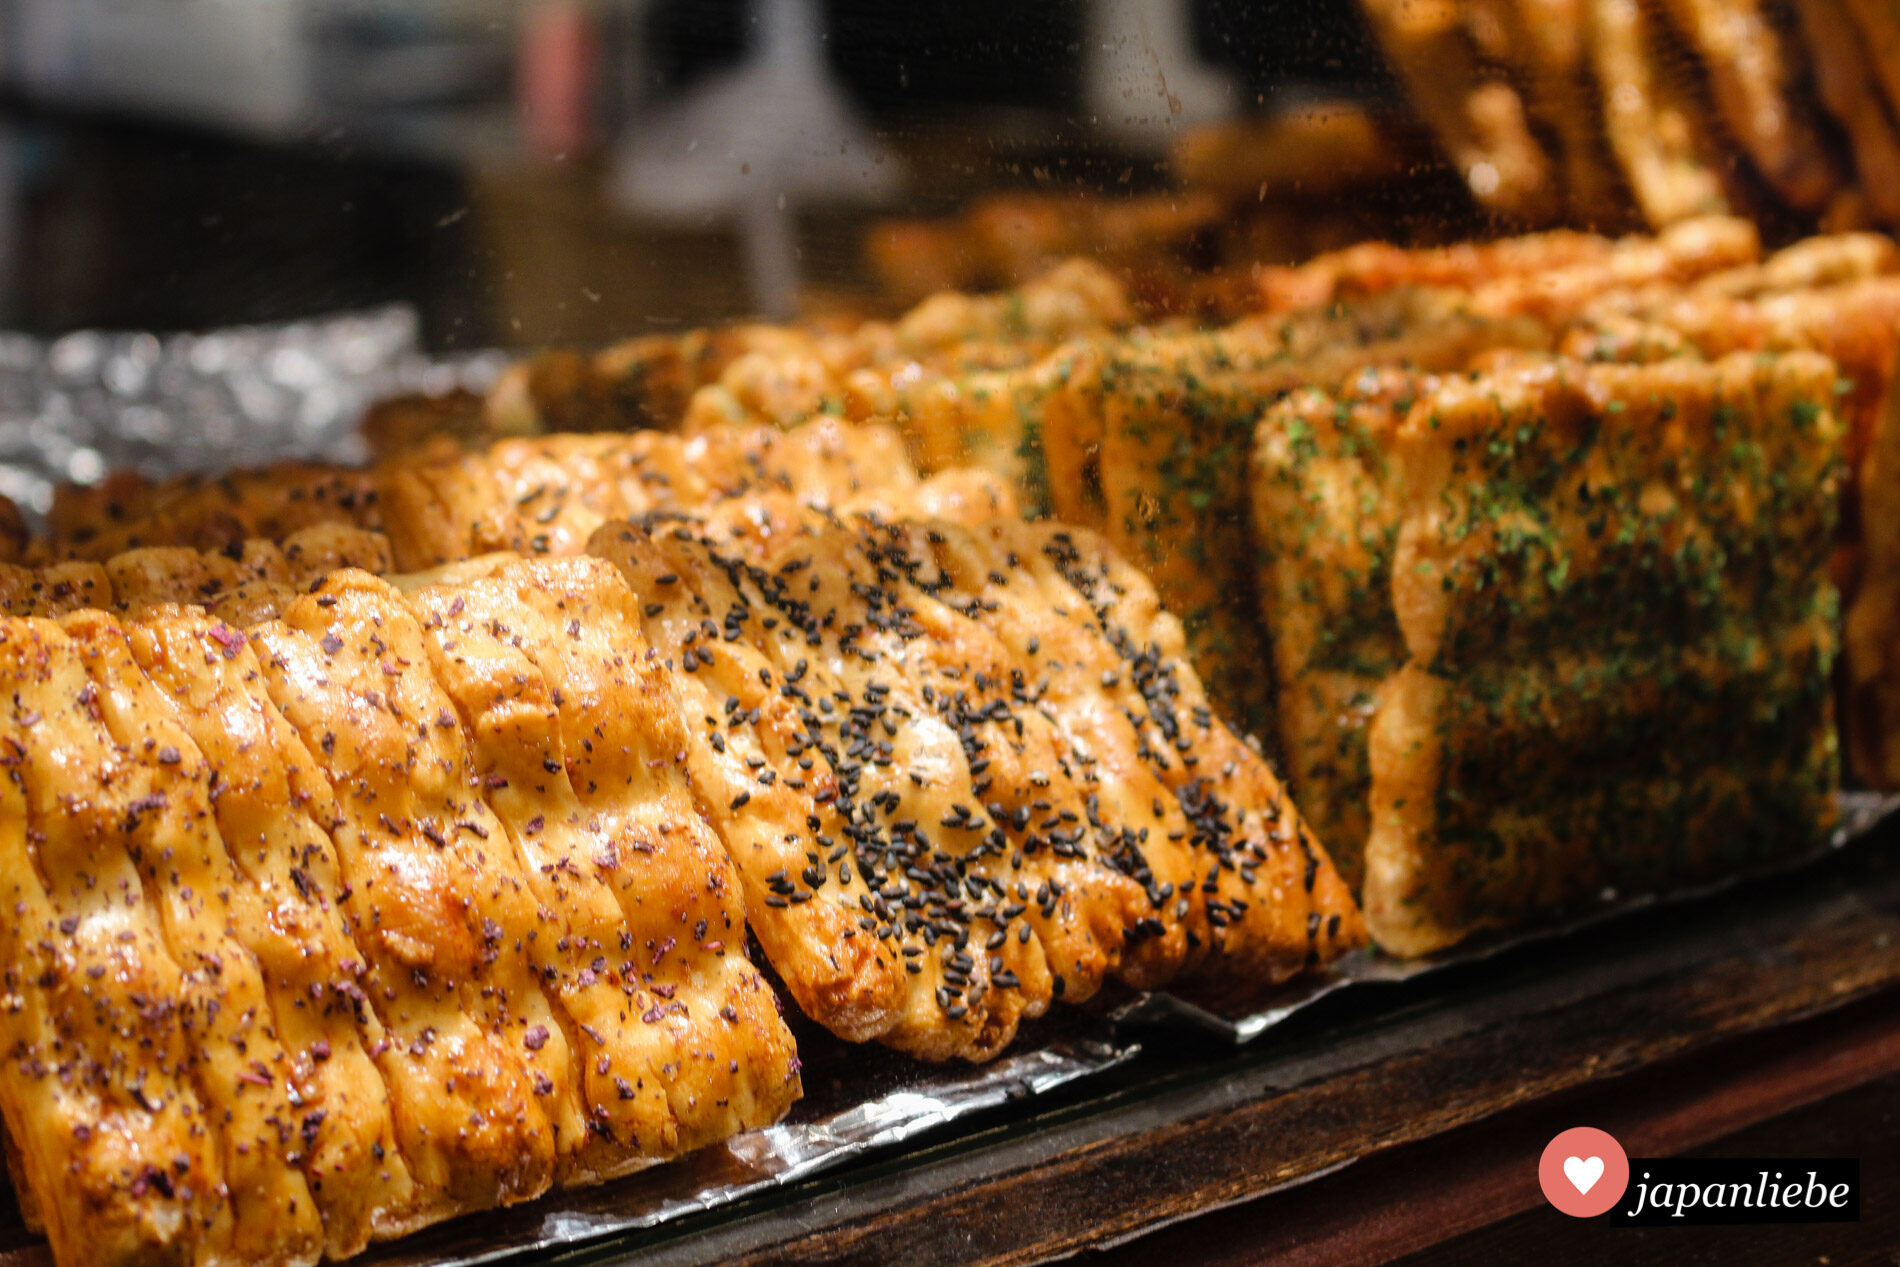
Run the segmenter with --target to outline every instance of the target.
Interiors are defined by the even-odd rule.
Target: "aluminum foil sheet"
[[[80,331],[49,340],[0,332],[0,494],[13,499],[31,518],[44,514],[58,482],[95,483],[111,470],[132,469],[154,477],[264,463],[292,456],[352,464],[368,457],[355,426],[365,406],[381,396],[409,391],[486,390],[506,361],[496,352],[443,360],[421,354],[418,316],[406,306],[391,307],[282,325],[232,328],[199,334],[166,335]]]

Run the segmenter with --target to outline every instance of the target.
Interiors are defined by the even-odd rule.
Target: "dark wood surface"
[[[1539,1206],[1403,1259],[1405,1267],[1469,1267],[1536,1262],[1542,1267],[1565,1267],[1614,1262],[1632,1267],[1667,1264],[1683,1267],[1813,1263],[1834,1267],[1893,1267],[1900,1235],[1900,1076],[1888,1076],[1725,1136],[1691,1152],[1696,1155],[1743,1157],[1794,1156],[1853,1156],[1862,1159],[1862,1214],[1858,1223],[1688,1228],[1624,1229],[1570,1220]]]
[[[1900,993],[1884,992],[1841,1009],[1689,1053],[1627,1075],[1590,1083],[1379,1155],[1319,1181],[1166,1227],[1107,1251],[1085,1251],[1077,1261],[1090,1267],[1120,1267],[1164,1261],[1220,1267],[1246,1263],[1333,1264],[1401,1262],[1410,1267],[1537,1263],[1542,1267],[1611,1262],[1706,1262],[1730,1264],[1875,1261],[1891,1267],[1900,1235]],[[1536,1164],[1545,1142],[1575,1124],[1608,1129],[1633,1156],[1849,1156],[1863,1159],[1860,1224],[1737,1228],[1623,1229],[1570,1219],[1546,1207],[1537,1187]]]

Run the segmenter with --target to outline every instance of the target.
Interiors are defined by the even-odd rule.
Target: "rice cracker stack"
[[[1252,467],[1251,505],[1263,626],[1271,630],[1279,751],[1303,810],[1355,889],[1361,880],[1371,782],[1368,735],[1382,685],[1406,658],[1392,603],[1392,564],[1401,522],[1401,509],[1389,495],[1394,436],[1421,388],[1436,382],[1410,370],[1369,367],[1334,394],[1311,388],[1294,394],[1266,412],[1257,428]]]
[[[1390,951],[1417,955],[1609,888],[1635,891],[1738,870],[1810,847],[1831,824],[1837,761],[1830,686],[1838,598],[1827,571],[1842,470],[1833,363],[1816,354],[1797,353],[1635,366],[1587,366],[1555,358],[1519,357],[1492,372],[1446,381],[1414,403],[1392,439],[1392,489],[1402,516],[1392,570],[1394,610],[1407,661],[1381,688],[1370,740],[1371,799],[1363,897],[1373,936]]]
[[[63,487],[55,495],[46,537],[32,542],[23,559],[37,565],[63,560],[101,561],[146,547],[223,551],[252,570],[283,571],[274,561],[246,559],[251,542],[284,542],[295,534],[340,527],[387,535],[384,545],[395,567],[416,571],[482,553],[505,550],[541,555],[576,554],[601,522],[657,510],[686,510],[756,491],[786,491],[829,504],[903,506],[920,481],[904,456],[903,439],[888,428],[817,417],[790,428],[718,426],[690,436],[658,432],[555,435],[499,441],[474,452],[415,450],[362,470],[293,462],[211,478],[191,476],[152,483],[135,476],[113,477],[95,489]],[[318,534],[305,548],[304,567],[338,551]]]
[[[1368,365],[1402,365],[1434,370],[1460,367],[1485,348],[1541,346],[1549,334],[1539,321],[1475,315],[1456,293],[1405,290],[1298,318],[1266,318],[1213,332],[1126,341],[1102,361],[1093,475],[1102,492],[1104,537],[1148,572],[1167,607],[1181,617],[1195,665],[1228,715],[1264,735],[1273,731],[1269,678],[1259,652],[1266,641],[1259,625],[1250,527],[1248,461],[1254,429],[1263,408],[1302,386],[1346,383]],[[1070,437],[1070,448],[1090,442]]]
[[[796,1055],[769,988],[746,957],[739,884],[678,763],[685,736],[676,698],[622,612],[633,600],[607,565],[582,560],[490,561],[487,575],[404,594],[361,571],[339,571],[246,633],[194,606],[156,605],[124,619],[99,610],[0,619],[0,672],[10,706],[0,712],[0,884],[13,917],[0,933],[14,1004],[1,1014],[0,1097],[17,1185],[63,1267],[139,1262],[315,1263],[450,1216],[620,1174],[778,1118],[799,1092]]]
[[[1337,393],[1299,392],[1263,417],[1254,449],[1253,500],[1265,619],[1273,630],[1281,741],[1295,793],[1362,896],[1374,939],[1394,953],[1420,954],[1610,887],[1642,890],[1803,850],[1829,822],[1836,765],[1829,688],[1836,594],[1826,574],[1841,470],[1834,367],[1822,356],[1795,353],[1621,366],[1511,353],[1481,372],[1438,378],[1390,369],[1369,371]]]
[[[878,1039],[924,1058],[990,1057],[1054,1000],[1083,1001],[1110,978],[1151,989],[1184,973],[1215,988],[1263,987],[1362,943],[1364,931],[1346,889],[1264,762],[1214,717],[1185,659],[1179,624],[1159,609],[1151,586],[1093,539],[1000,519],[972,527],[941,520],[834,519],[784,500],[730,518],[604,527],[589,548],[619,567],[643,599],[643,633],[675,665],[695,736],[688,752],[701,805],[746,879],[750,922],[767,956],[806,1013],[849,1039]]]

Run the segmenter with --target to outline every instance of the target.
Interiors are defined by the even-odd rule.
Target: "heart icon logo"
[[[1606,1214],[1624,1198],[1630,1182],[1630,1160],[1621,1145],[1611,1134],[1594,1127],[1572,1127],[1557,1134],[1545,1147],[1538,1162],[1538,1183],[1546,1199],[1561,1213],[1578,1218],[1593,1218]]]
[[[1588,1194],[1603,1175],[1606,1163],[1600,1156],[1580,1157],[1572,1155],[1563,1160],[1563,1173],[1580,1194]]]

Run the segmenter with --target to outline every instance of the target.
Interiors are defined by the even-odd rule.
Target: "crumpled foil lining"
[[[479,1263],[540,1257],[727,1206],[881,1151],[895,1150],[937,1128],[1086,1079],[1135,1059],[1143,1027],[1197,1030],[1224,1042],[1250,1043],[1331,993],[1402,983],[1576,932],[1637,908],[1705,897],[1737,883],[1730,880],[1684,892],[1630,897],[1611,893],[1567,921],[1527,932],[1484,939],[1431,959],[1406,963],[1369,951],[1348,956],[1328,972],[1307,976],[1245,1015],[1223,1015],[1164,994],[1141,995],[1105,1016],[1074,1012],[1025,1031],[1014,1053],[983,1066],[928,1066],[876,1048],[853,1048],[801,1024],[807,1095],[784,1122],[604,1186],[559,1193],[513,1209],[463,1217],[371,1252],[369,1261],[388,1264]],[[355,426],[364,407],[381,396],[410,391],[487,390],[509,359],[497,352],[444,360],[421,353],[415,313],[396,307],[277,326],[239,328],[194,335],[80,332],[49,341],[0,332],[0,490],[31,516],[44,513],[57,482],[93,483],[110,471],[131,468],[151,476],[219,470],[295,457],[354,463],[368,457]],[[1847,792],[1830,850],[1860,838],[1900,808],[1900,798]],[[27,1260],[46,1261],[42,1243],[22,1252]]]
[[[487,390],[508,360],[498,352],[443,359],[422,355],[417,314],[402,305],[281,325],[228,328],[201,334],[77,331],[51,340],[0,332],[0,490],[32,518],[45,514],[57,483],[94,484],[110,471],[131,469],[152,477],[228,469],[294,457],[356,464],[369,456],[355,426],[366,405],[383,396],[411,391]]]

